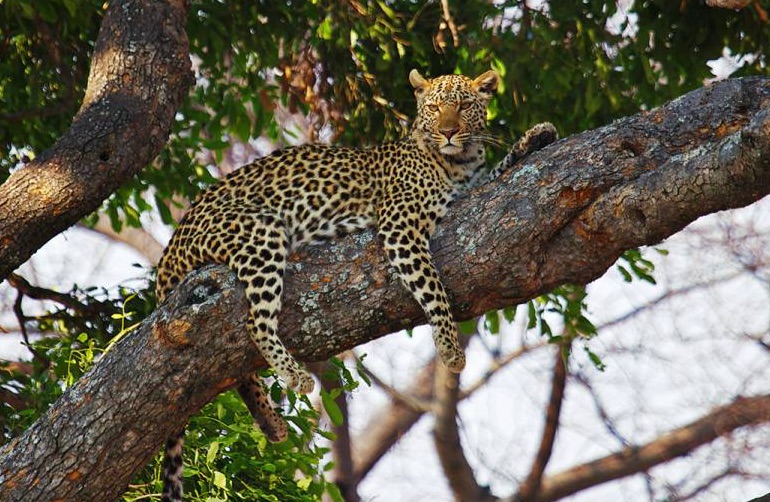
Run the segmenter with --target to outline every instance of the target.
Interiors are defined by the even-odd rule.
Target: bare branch
[[[369,378],[390,397],[393,401],[397,401],[409,408],[413,411],[420,414],[431,411],[433,407],[432,401],[427,401],[410,392],[406,393],[398,390],[384,381],[373,372],[369,370],[363,363],[361,366]],[[435,356],[428,366],[434,368],[436,363]],[[418,394],[424,394],[421,390]]]
[[[559,345],[556,354],[552,382],[550,399],[547,407],[544,428],[539,448],[528,476],[520,486],[517,494],[513,499],[519,502],[527,502],[537,500],[544,471],[551,456],[559,424],[559,420],[567,378],[567,360],[570,348],[570,344],[566,342]]]
[[[354,472],[357,479],[363,479],[389,449],[394,444],[422,417],[424,411],[418,411],[401,400],[394,399],[387,408],[377,415],[377,419],[366,425],[366,433],[356,437],[353,442],[353,450]],[[432,401],[434,380],[437,362],[434,357],[414,378],[409,389],[399,394],[413,397],[416,402],[428,402]]]
[[[495,500],[488,491],[477,484],[473,471],[464,454],[457,424],[457,406],[459,399],[459,375],[452,373],[444,365],[438,365],[436,369],[434,415],[435,420],[433,432],[435,446],[442,468],[456,501],[461,502],[480,502]]]
[[[414,378],[411,386],[405,391],[400,391],[389,385],[367,370],[367,373],[378,386],[388,393],[392,400],[388,407],[377,413],[364,429],[365,433],[357,436],[353,442],[355,454],[354,458],[355,472],[358,479],[363,478],[380,459],[422,416],[433,409],[432,403],[436,361],[435,356]],[[506,355],[495,363],[487,373],[468,387],[461,390],[458,399],[461,401],[471,396],[482,387],[504,367],[534,349],[546,346],[547,342],[540,342],[520,348]]]
[[[541,485],[541,490],[536,500],[540,502],[555,501],[589,487],[633,474],[643,472],[655,466],[680,456],[686,455],[698,447],[733,432],[736,428],[764,423],[770,421],[770,394],[753,397],[738,397],[732,403],[718,408],[697,420],[674,430],[641,446],[624,448],[616,453],[544,478]],[[509,501],[515,500],[512,496]]]
[[[543,340],[532,344],[523,346],[516,350],[512,351],[501,358],[494,361],[490,369],[480,378],[475,382],[462,389],[459,397],[461,401],[473,395],[477,391],[482,388],[501,370],[514,361],[533,350],[541,348],[550,345],[547,341]]]
[[[441,0],[442,11],[443,17],[443,22],[449,30],[451,34],[453,43],[453,47],[457,48],[460,42],[458,29],[451,14],[449,7],[448,0]]]
[[[744,8],[756,0],[707,0],[705,2],[708,6],[729,9],[734,9],[738,10]]]
[[[103,312],[103,308],[98,304],[88,305],[81,302],[71,295],[40,287],[34,286],[21,276],[11,273],[7,279],[10,285],[12,286],[23,295],[36,300],[49,300],[58,303],[75,312],[84,315],[91,315]],[[27,316],[23,316],[25,320]]]

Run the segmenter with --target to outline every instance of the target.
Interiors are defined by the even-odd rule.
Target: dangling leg
[[[288,250],[288,241],[283,230],[272,215],[252,216],[252,221],[241,221],[247,241],[238,243],[237,249],[228,261],[228,265],[235,270],[240,280],[245,284],[246,294],[249,304],[248,332],[265,360],[290,387],[301,393],[311,392],[314,386],[314,381],[311,375],[302,369],[296,361],[287,351],[277,334],[278,323],[283,285],[283,278]]]
[[[248,381],[243,383],[238,387],[238,391],[243,400],[253,417],[256,423],[270,442],[281,442],[285,440],[288,434],[287,425],[285,421],[273,408],[269,397],[258,375],[252,373]]]
[[[422,235],[417,229],[400,227],[382,222],[379,231],[384,240],[384,246],[391,264],[397,271],[400,278],[422,307],[433,330],[433,338],[437,351],[443,362],[452,372],[459,373],[465,367],[465,354],[460,346],[458,336],[459,332],[450,311],[449,299],[431,259],[429,249],[428,238]],[[383,212],[386,217],[389,213]]]

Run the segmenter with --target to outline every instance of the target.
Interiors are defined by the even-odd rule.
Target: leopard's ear
[[[409,82],[413,87],[415,91],[415,95],[418,96],[428,89],[430,85],[429,80],[425,79],[416,69],[412,69],[409,75]]]
[[[483,95],[486,99],[490,99],[498,87],[500,77],[495,71],[489,70],[473,80],[474,87],[479,94]]]

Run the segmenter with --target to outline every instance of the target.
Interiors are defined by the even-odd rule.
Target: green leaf
[[[586,316],[580,315],[577,319],[574,326],[577,331],[582,335],[588,337],[592,337],[596,335],[597,331],[595,326]]]
[[[206,463],[211,464],[216,457],[219,449],[220,444],[217,440],[213,442],[211,442],[208,448],[206,456]]]
[[[333,502],[344,502],[344,498],[338,486],[333,483],[329,483],[326,487],[327,492],[331,498]]]
[[[339,426],[343,424],[344,418],[341,410],[335,401],[333,396],[323,389],[320,394],[321,396],[323,406],[329,418],[334,425]]]
[[[499,316],[496,310],[485,314],[485,327],[490,333],[495,335],[499,333],[500,329],[500,325]]]
[[[175,223],[174,219],[170,210],[164,201],[156,194],[154,198],[156,206],[160,214],[162,222],[166,224],[171,224]]]
[[[327,40],[331,40],[333,36],[333,27],[332,20],[329,16],[317,27],[317,35],[322,39]]]
[[[223,489],[227,489],[227,483],[225,475],[222,472],[214,470],[213,473],[213,484],[217,487]]]
[[[600,357],[588,348],[588,346],[584,346],[584,350],[595,367],[600,371],[604,371],[606,368],[606,364],[602,361]]]
[[[477,330],[477,319],[470,319],[470,320],[458,322],[458,326],[461,334],[468,336],[476,334]]]
[[[540,322],[541,330],[541,334],[550,337],[553,333],[551,329],[549,324],[547,323],[545,319],[541,318]]]
[[[493,57],[491,60],[491,65],[492,69],[496,72],[503,78],[507,75],[507,68],[503,60],[497,57]]]
[[[517,308],[516,306],[510,306],[503,309],[502,308],[502,313],[504,318],[508,323],[512,323],[515,319]]]
[[[632,282],[633,278],[631,274],[625,267],[621,265],[617,265],[617,268],[623,277],[624,282]]]
[[[534,300],[530,300],[528,303],[528,320],[527,329],[534,329],[537,325],[538,318],[537,311],[535,305]]]
[[[122,222],[119,216],[117,207],[113,201],[112,201],[107,204],[106,211],[110,220],[112,227],[114,231],[119,233],[122,229]]]

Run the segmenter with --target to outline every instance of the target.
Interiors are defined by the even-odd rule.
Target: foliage
[[[321,474],[332,466],[322,461],[329,449],[315,443],[313,424],[317,423],[318,416],[305,396],[298,398],[292,394],[292,409],[288,420],[295,427],[288,441],[274,445],[252,424],[251,416],[236,392],[231,391],[219,396],[190,421],[185,440],[185,491],[187,498],[193,500],[297,501],[318,500],[329,486]],[[162,487],[160,454],[155,463],[147,467],[138,477],[131,490],[123,496],[126,501],[137,500],[151,493],[159,493]],[[337,492],[332,486],[332,494]]]
[[[5,0],[0,3],[0,34],[3,41],[0,45],[0,95],[3,105],[0,115],[0,182],[4,181],[10,168],[22,161],[24,157],[41,151],[52,144],[69,125],[85,90],[90,55],[101,20],[104,2],[100,0]]]
[[[767,74],[768,29],[758,15],[759,7],[734,11],[708,8],[700,2],[636,1],[624,17],[613,1],[547,2],[538,10],[521,2],[476,0],[450,3],[451,20],[446,19],[440,2],[353,0],[346,2],[294,1],[289,2],[194,0],[187,27],[198,81],[178,115],[169,144],[157,160],[104,204],[114,228],[141,225],[141,215],[157,209],[165,223],[172,223],[172,199],[188,200],[216,178],[216,168],[201,152],[209,152],[218,162],[238,144],[247,144],[262,136],[278,146],[296,141],[296,135],[358,146],[393,139],[404,132],[415,103],[406,76],[413,67],[430,76],[454,71],[474,75],[492,67],[504,78],[500,93],[490,106],[491,130],[508,142],[536,122],[551,120],[564,135],[605,124],[615,118],[655,106],[701,85],[710,75],[707,63],[722,56],[724,50],[753,57],[736,74]],[[0,114],[0,183],[20,163],[49,147],[68,126],[86,86],[87,64],[106,3],[92,0],[0,0],[0,93],[4,106]],[[289,394],[293,434],[287,444],[269,445],[257,430],[237,397],[225,393],[190,423],[187,446],[189,491],[200,500],[307,500],[331,489],[315,469],[326,449],[313,444],[311,426],[317,419],[305,399]],[[0,414],[4,442],[24,429],[107,348],[110,340],[152,310],[152,299],[142,292],[121,291],[116,295],[72,290],[83,303],[98,306],[88,315],[63,308],[37,320],[40,330],[58,335],[32,343],[35,356],[31,373],[9,368],[0,373],[2,388],[18,396],[22,409],[2,407]],[[588,340],[596,331],[586,315],[585,288],[567,285],[527,304],[529,326],[559,344],[566,338]],[[617,266],[625,278],[653,281],[651,262],[634,250]],[[142,472],[126,500],[159,491],[157,463]],[[338,422],[337,390],[321,397],[330,417]],[[285,129],[285,114],[306,116],[307,130]],[[501,318],[494,312],[485,317],[486,328],[496,334]],[[517,309],[501,310],[501,316],[511,322]],[[591,360],[601,369],[602,361],[585,346]],[[551,325],[554,315],[564,327],[555,333]],[[337,366],[347,387],[353,379]]]
[[[146,297],[146,293],[120,288],[116,293],[94,288],[83,290],[75,286],[67,293],[74,301],[67,307],[61,306],[44,315],[26,319],[30,324],[34,324],[42,332],[54,335],[27,342],[33,357],[30,368],[18,368],[4,362],[4,371],[0,371],[0,387],[12,391],[21,406],[17,408],[5,405],[0,411],[0,423],[3,432],[0,440],[3,444],[26,429],[61,395],[63,391],[87,371],[114,340],[128,331],[151,312],[154,307],[154,299]]]

